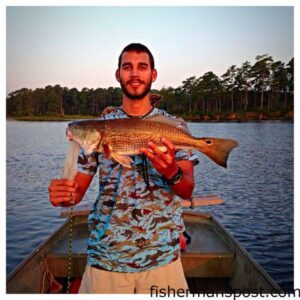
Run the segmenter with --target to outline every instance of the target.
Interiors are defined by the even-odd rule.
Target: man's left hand
[[[166,138],[162,137],[161,140],[162,144],[166,147],[167,151],[164,152],[157,146],[151,141],[148,142],[148,148],[143,148],[145,147],[140,148],[140,153],[141,153],[148,157],[152,164],[159,173],[163,176],[168,179],[172,178],[178,171],[179,167],[176,163],[175,156],[175,148],[171,141]]]

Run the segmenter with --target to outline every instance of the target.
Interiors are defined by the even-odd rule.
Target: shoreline
[[[294,119],[285,119],[281,118],[275,119],[265,119],[261,120],[257,119],[243,119],[235,120],[221,119],[217,120],[213,119],[212,120],[194,119],[189,119],[185,118],[184,120],[185,122],[194,123],[249,123],[253,122],[253,123],[274,122],[279,122],[294,123]],[[89,118],[79,118],[53,119],[49,119],[27,118],[14,118],[10,117],[5,119],[7,120],[5,121],[28,122],[70,122],[78,120],[95,119],[97,119],[97,117]]]
[[[186,122],[199,123],[215,123],[224,122],[228,123],[233,122],[233,123],[254,122],[275,121],[290,122],[294,122],[293,116],[289,116],[273,117],[262,116],[254,118],[245,116],[231,117],[210,117],[206,116],[198,117],[188,117],[179,115],[178,117],[183,118]],[[10,116],[6,117],[6,121],[19,121],[40,122],[68,122],[78,120],[92,119],[96,119],[101,116],[89,116],[69,115],[64,117],[58,116],[22,116],[24,117],[16,116]]]

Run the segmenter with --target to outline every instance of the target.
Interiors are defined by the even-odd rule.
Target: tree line
[[[193,76],[185,79],[178,88],[164,87],[159,90],[151,91],[162,96],[160,107],[173,114],[188,116],[196,116],[208,114],[222,114],[230,112],[285,111],[293,110],[294,102],[294,57],[287,63],[273,60],[272,56],[266,54],[257,56],[253,64],[247,61],[240,66],[232,65],[219,77],[211,71],[207,72],[200,77]],[[76,115],[99,115],[105,107],[121,105],[122,89],[114,87],[92,89],[84,88],[80,91],[75,88],[62,87],[58,85],[39,88],[34,90],[25,88],[9,93],[6,100],[7,106],[7,116],[13,116]]]

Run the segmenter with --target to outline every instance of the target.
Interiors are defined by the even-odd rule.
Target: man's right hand
[[[81,198],[78,193],[78,185],[74,180],[60,179],[52,179],[48,188],[50,201],[53,206],[71,206],[76,204],[80,202]]]

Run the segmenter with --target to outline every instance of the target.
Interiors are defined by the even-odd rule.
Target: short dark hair
[[[148,48],[146,46],[139,43],[132,43],[128,45],[122,50],[122,51],[119,57],[118,62],[118,66],[119,70],[121,66],[122,54],[125,52],[135,52],[139,53],[144,52],[148,54],[149,56],[151,69],[153,70],[155,66],[154,61],[153,55],[152,54]]]

